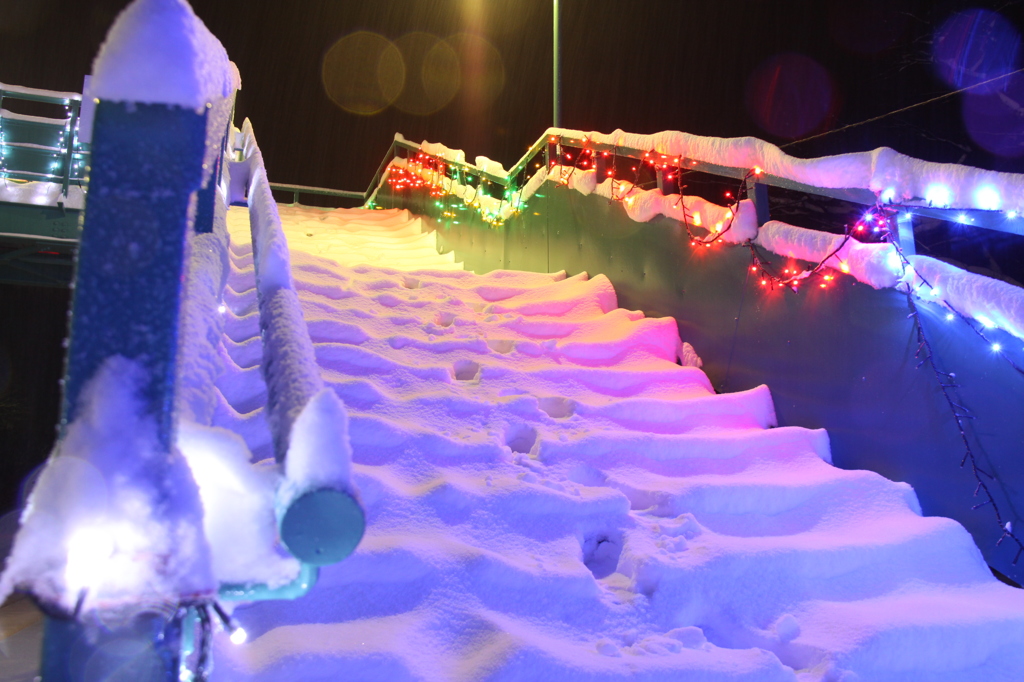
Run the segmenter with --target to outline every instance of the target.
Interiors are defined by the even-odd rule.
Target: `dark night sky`
[[[237,118],[251,117],[273,181],[363,190],[397,130],[413,140],[429,139],[512,164],[551,121],[551,0],[313,0],[289,2],[258,0],[195,0],[194,9],[223,43],[243,75]],[[754,135],[775,142],[866,119],[952,90],[936,73],[931,54],[934,35],[951,16],[974,6],[998,11],[1018,37],[1024,28],[1024,0],[980,3],[946,0],[860,0],[856,2],[739,0],[731,3],[681,0],[563,0],[563,125],[587,130],[649,132],[671,129],[716,136]],[[349,114],[331,101],[321,79],[324,57],[337,40],[358,30],[373,31],[394,42],[413,30],[444,38],[475,29],[495,47],[504,71],[504,85],[489,106],[473,95],[482,89],[467,86],[473,74],[463,62],[463,85],[450,103],[433,115],[412,115],[391,107],[372,116]],[[0,82],[77,91],[106,31],[126,0],[0,0]],[[888,119],[791,149],[800,157],[889,146],[922,158],[1021,172],[1024,161],[990,154],[971,139],[962,123],[960,95]],[[998,35],[989,52],[1012,53],[1013,43]],[[767,101],[764,92],[776,92],[777,102]]]

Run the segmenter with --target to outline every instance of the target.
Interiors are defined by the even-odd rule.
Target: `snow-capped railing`
[[[1024,289],[914,254],[913,215],[918,215],[1024,235],[1024,220],[1018,207],[1024,205],[1024,175],[994,172],[963,166],[925,162],[883,148],[869,152],[805,160],[791,158],[773,145],[751,138],[707,138],[674,132],[638,136],[617,131],[609,135],[552,128],[509,170],[483,156],[468,164],[464,152],[433,143],[415,144],[396,134],[388,170],[409,169],[422,180],[458,197],[482,213],[486,222],[498,223],[519,212],[545,182],[555,182],[585,194],[594,193],[620,202],[630,218],[642,223],[661,215],[707,229],[711,239],[736,244],[752,244],[782,256],[817,263],[875,287],[910,287],[919,297],[942,304],[988,328],[998,327],[1024,340]],[[894,214],[894,243],[867,243],[770,220],[767,204],[768,185],[880,208]],[[679,196],[679,175],[691,171],[745,180],[748,199],[724,208],[698,197]],[[647,191],[628,179],[616,178],[615,160],[626,158],[648,166],[658,186]],[[580,151],[588,151],[587,160],[581,161]]]
[[[322,380],[291,274],[288,248],[261,154],[255,140],[249,120],[242,127],[244,166],[249,171],[248,200],[264,356],[262,366],[268,392],[266,411],[273,438],[276,459],[283,464],[285,479],[278,494],[281,539],[291,552],[304,563],[319,565],[338,562],[352,552],[361,538],[366,522],[351,479],[351,452],[348,440],[346,411],[335,394]]]
[[[608,134],[550,127],[510,170],[485,157],[477,157],[475,164],[467,162],[464,152],[433,143],[415,144],[398,135],[384,162],[392,158],[420,154],[442,161],[450,178],[500,186],[503,198],[527,199],[533,174],[531,164],[543,151],[547,168],[567,161],[566,150],[586,150],[593,155],[592,170],[612,156],[650,162],[657,170],[658,190],[667,195],[678,194],[678,175],[693,171],[738,179],[747,178],[748,194],[756,206],[759,225],[769,221],[766,188],[777,187],[872,206],[878,204],[896,206],[907,219],[901,221],[900,241],[905,251],[912,252],[912,216],[921,216],[1024,235],[1024,175],[991,171],[959,165],[929,162],[902,155],[889,148],[811,159],[799,159],[785,154],[779,147],[755,138],[712,138],[671,131],[646,136],[618,131]],[[601,166],[605,173],[614,168]],[[576,167],[570,158],[566,165]]]
[[[18,180],[59,183],[62,195],[67,196],[71,183],[83,184],[89,157],[89,146],[79,140],[79,125],[82,108],[82,94],[52,91],[4,84],[0,83],[0,177]],[[5,100],[21,100],[62,106],[66,109],[63,119],[18,114],[3,108]]]

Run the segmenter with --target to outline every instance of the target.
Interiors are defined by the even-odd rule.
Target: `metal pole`
[[[553,0],[553,127],[560,127],[561,123],[560,108],[560,71],[559,48],[559,0]]]

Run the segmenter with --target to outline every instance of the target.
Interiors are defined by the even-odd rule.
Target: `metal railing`
[[[65,197],[72,183],[84,184],[89,160],[89,145],[79,141],[79,124],[81,117],[82,97],[79,93],[60,92],[0,84],[0,177],[26,181],[54,182],[61,185]],[[63,106],[67,115],[63,119],[19,114],[3,108],[5,100],[17,100]]]
[[[422,145],[406,140],[400,135],[396,136],[366,191],[362,193],[301,188],[304,193],[334,193],[339,196],[370,201],[382,183],[387,166],[394,158],[420,155],[435,159],[435,168],[450,178],[466,184],[492,183],[502,188],[504,196],[510,196],[523,189],[532,175],[530,165],[543,152],[545,167],[562,161],[565,150],[588,150],[596,156],[606,152],[619,159],[645,160],[658,150],[640,149],[595,142],[580,134],[565,134],[572,131],[549,129],[526,152],[515,165],[503,174],[492,173],[461,160],[441,157],[424,150]],[[1024,220],[1010,212],[972,208],[943,208],[931,205],[922,197],[901,204],[898,237],[905,252],[914,253],[913,222],[915,217],[932,218],[971,227],[978,227],[1024,236]],[[880,197],[870,190],[862,188],[825,188],[760,171],[755,177],[747,178],[747,196],[755,203],[759,225],[769,220],[767,188],[771,187],[839,200],[869,207],[880,203]],[[679,193],[678,175],[694,172],[739,180],[750,175],[751,168],[726,166],[697,159],[657,153],[668,171],[676,171],[676,182],[656,182],[663,194]]]

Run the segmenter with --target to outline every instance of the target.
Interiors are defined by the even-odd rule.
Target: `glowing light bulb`
[[[925,193],[925,199],[930,205],[938,207],[949,207],[952,203],[952,194],[949,188],[944,185],[936,183],[928,186]]]
[[[881,201],[887,203],[891,203],[895,198],[896,191],[895,188],[890,187],[883,192],[880,197]]]
[[[849,274],[850,273],[850,269],[849,265],[845,262],[841,262],[840,265],[840,270],[845,273]]]
[[[997,189],[990,185],[985,185],[977,189],[974,194],[974,202],[977,207],[984,210],[998,210],[1001,206],[1001,198]]]
[[[946,321],[952,321],[954,318],[954,314],[952,313],[947,313],[945,317]]]
[[[217,309],[219,313],[224,314],[227,310],[225,304],[220,304]]]
[[[994,352],[1000,352],[1002,348],[1001,344],[997,343],[993,343],[991,347]]]
[[[237,645],[241,645],[247,641],[247,634],[245,630],[240,627],[236,627],[230,635],[231,642]]]

